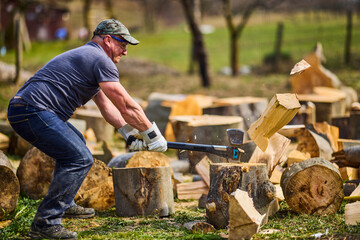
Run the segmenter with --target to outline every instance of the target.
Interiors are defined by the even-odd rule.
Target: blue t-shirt
[[[53,112],[58,115],[61,119],[65,121],[71,117],[76,109],[87,102],[100,91],[99,82],[110,81],[119,82],[119,75],[116,66],[101,47],[96,42],[88,42],[87,44],[72,50],[62,53],[50,61],[23,85],[19,90],[16,95],[21,97],[29,104],[37,108]]]

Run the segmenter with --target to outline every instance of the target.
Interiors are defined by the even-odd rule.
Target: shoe
[[[75,204],[75,205],[67,209],[64,213],[63,218],[81,218],[85,219],[86,218],[90,218],[95,216],[95,210],[92,208],[85,208]]]
[[[47,227],[40,228],[35,226],[36,225],[32,224],[29,231],[28,236],[32,239],[44,239],[42,238],[49,239],[69,239],[67,240],[73,239],[77,239],[77,233],[75,232],[70,231],[66,229],[61,225],[60,224]]]

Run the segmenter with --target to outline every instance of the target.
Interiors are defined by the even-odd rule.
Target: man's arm
[[[127,123],[142,132],[150,128],[152,124],[148,119],[145,114],[140,105],[133,100],[133,99],[127,92],[120,83],[116,82],[102,82],[98,85],[100,85],[101,90],[94,98],[95,103],[96,103],[105,119],[116,128],[119,128],[123,126]]]

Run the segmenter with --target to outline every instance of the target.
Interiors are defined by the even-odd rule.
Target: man
[[[122,56],[126,56],[128,44],[136,45],[140,42],[132,37],[126,27],[118,21],[113,19],[109,19],[101,22],[95,30],[92,40],[83,46],[66,52],[54,58],[25,83],[11,100],[8,109],[8,120],[15,131],[26,140],[42,151],[56,160],[52,181],[47,194],[40,205],[29,231],[29,236],[33,238],[62,239],[76,239],[78,234],[65,229],[61,224],[61,217],[78,217],[82,218],[93,217],[95,213],[92,208],[83,208],[75,204],[73,200],[76,194],[93,163],[93,158],[85,143],[84,136],[67,121],[73,114],[76,109],[91,99],[96,103],[106,121],[115,127],[126,140],[131,135],[140,136],[143,140],[136,139],[130,146],[130,150],[142,150],[159,151],[163,152],[167,150],[167,143],[155,123],[151,123],[140,106],[134,101],[120,83],[117,69],[115,63],[119,62]]]

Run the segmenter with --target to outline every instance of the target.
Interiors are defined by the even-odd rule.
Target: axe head
[[[236,147],[240,147],[243,142],[244,138],[244,131],[239,129],[233,128],[232,129],[228,129],[226,130],[228,138],[230,145]]]

